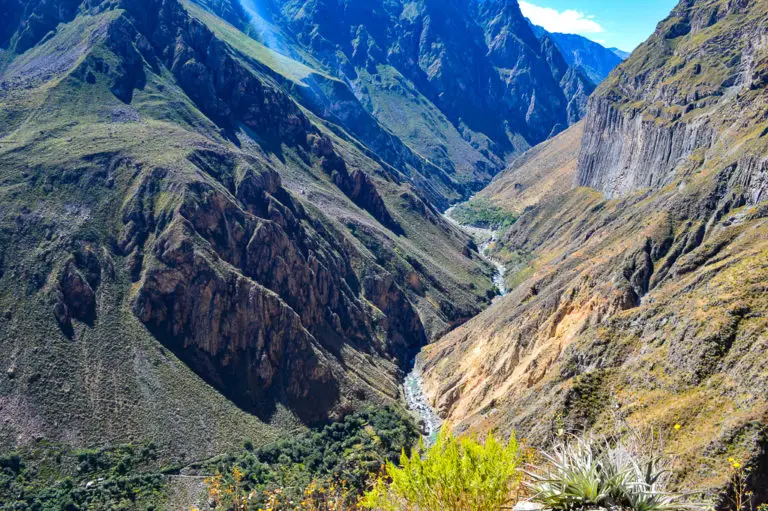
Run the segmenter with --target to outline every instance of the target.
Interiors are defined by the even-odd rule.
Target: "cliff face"
[[[570,66],[565,61],[553,40],[548,36],[543,36],[540,42],[542,55],[549,66],[553,76],[558,81],[559,85],[565,96],[567,103],[566,111],[569,125],[577,123],[586,115],[588,99],[596,87],[580,67]]]
[[[444,191],[425,177],[433,169],[365,111],[343,83],[305,64],[271,52],[237,28],[243,14],[226,1],[183,3],[175,0],[87,1],[77,2],[24,2],[1,22],[3,55],[0,64],[0,242],[0,363],[10,376],[0,382],[0,443],[4,447],[25,446],[41,438],[79,447],[124,439],[153,440],[167,459],[197,459],[225,451],[246,435],[266,442],[292,428],[337,417],[364,404],[396,402],[403,370],[421,345],[475,314],[491,300],[490,270],[466,235],[447,223],[424,196]],[[361,140],[343,129],[343,113],[361,120]]]
[[[759,165],[751,164],[745,142],[749,142],[749,130],[759,125],[760,119],[755,117],[765,104],[764,75],[766,45],[765,8],[761,2],[707,2],[681,3],[659,26],[655,34],[637,50],[637,54],[602,84],[591,99],[579,163],[578,184],[593,187],[613,198],[646,188],[658,189],[672,183],[683,182],[703,167],[736,163],[735,171],[743,182],[760,183]],[[751,197],[764,192],[757,183],[746,195]]]
[[[496,257],[506,261],[509,295],[425,350],[425,377],[428,393],[442,415],[459,429],[522,431],[536,444],[550,444],[559,428],[575,434],[613,432],[627,424],[635,430],[653,430],[668,439],[668,450],[675,455],[676,485],[683,490],[719,490],[729,483],[721,468],[729,456],[747,460],[756,504],[767,499],[766,451],[768,405],[763,395],[768,387],[762,362],[766,355],[766,227],[767,95],[765,73],[767,67],[766,2],[685,1],[659,26],[658,31],[600,86],[590,100],[580,148],[564,134],[526,153],[480,195],[521,216],[496,246]],[[561,186],[569,168],[577,187]],[[684,434],[675,433],[674,423],[682,424]]]

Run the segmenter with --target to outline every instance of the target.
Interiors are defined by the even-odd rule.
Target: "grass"
[[[327,80],[335,80],[317,67],[311,67],[287,56],[281,54],[250,37],[220,18],[210,13],[191,1],[184,1],[185,8],[195,17],[199,19],[207,26],[213,30],[217,37],[249,57],[262,64],[277,74],[302,86],[308,86],[307,80],[313,75],[321,76]]]
[[[343,421],[262,446],[250,439],[244,440],[239,450],[210,460],[188,464],[162,465],[162,457],[153,443],[141,445],[126,444],[94,449],[73,449],[68,446],[43,443],[34,448],[4,454],[0,459],[0,510],[38,509],[43,510],[65,509],[70,510],[86,509],[145,510],[170,508],[170,481],[181,472],[210,476],[224,486],[234,483],[232,474],[240,474],[238,484],[243,492],[257,491],[259,496],[251,504],[258,505],[270,489],[285,488],[283,496],[299,501],[302,497],[302,490],[291,492],[290,488],[306,488],[313,481],[345,480],[351,492],[357,495],[364,491],[368,476],[386,462],[396,460],[402,449],[409,449],[416,441],[418,433],[411,421],[392,408],[366,410],[347,416]]]
[[[440,110],[420,93],[418,88],[392,66],[382,64],[377,66],[375,74],[365,69],[359,69],[357,85],[366,96],[366,107],[381,124],[401,139],[418,154],[445,171],[450,178],[461,184],[472,184],[482,180],[489,181],[492,173],[479,173],[478,168],[479,163],[500,170],[503,162],[495,161],[487,155],[491,154],[489,141],[480,134],[472,135],[478,139],[475,148],[459,131]],[[472,134],[467,130],[466,135]]]

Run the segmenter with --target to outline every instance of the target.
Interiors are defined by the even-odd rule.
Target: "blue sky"
[[[535,23],[552,32],[578,33],[602,44],[607,47],[615,47],[627,51],[631,51],[653,33],[657,23],[666,17],[679,0],[520,0],[521,10]]]

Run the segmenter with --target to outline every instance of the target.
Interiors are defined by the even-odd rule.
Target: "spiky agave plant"
[[[566,443],[556,446],[551,453],[542,453],[547,466],[543,472],[530,473],[531,486],[535,494],[534,500],[548,508],[555,510],[571,510],[595,507],[615,507],[637,511],[668,511],[691,507],[683,502],[683,496],[665,491],[668,472],[664,456],[655,450],[655,442],[646,443],[644,451],[636,440],[631,446],[624,441],[612,442],[590,438],[576,439]]]
[[[646,452],[640,451],[636,448],[629,448],[623,443],[619,443],[613,446],[607,445],[603,455],[603,470],[608,474],[621,474],[622,477],[606,478],[612,503],[636,511],[666,511],[683,507],[681,503],[683,496],[665,491],[669,472],[666,467],[667,463],[663,455],[650,450]]]
[[[535,493],[534,500],[547,508],[558,510],[566,510],[579,509],[591,506],[599,507],[607,503],[610,495],[604,480],[605,474],[594,446],[588,440],[574,439],[573,441],[556,446],[551,453],[541,453],[546,467],[544,472],[532,472],[528,474],[532,481],[530,485]]]

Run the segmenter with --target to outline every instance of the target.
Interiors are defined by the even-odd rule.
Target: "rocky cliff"
[[[569,66],[581,69],[592,82],[598,84],[607,78],[610,73],[622,62],[629,57],[629,53],[614,48],[609,49],[585,37],[576,34],[556,33],[550,33],[540,26],[532,25],[532,29],[539,39],[550,38],[558,48]]]
[[[516,2],[341,2],[289,1],[271,0],[249,10],[256,37],[302,60],[321,62],[327,73],[347,83],[367,112],[436,168],[422,174],[427,182],[440,183],[439,194],[429,198],[443,206],[459,197],[466,197],[487,182],[505,166],[505,161],[563,129],[580,118],[591,87],[579,77],[555,77]],[[350,118],[341,123],[355,134],[365,130],[359,119]]]
[[[615,72],[599,89],[592,100],[585,126],[585,137],[579,162],[578,184],[597,188],[610,197],[621,196],[646,188],[658,189],[673,183],[684,182],[702,168],[735,164],[735,179],[750,184],[744,195],[752,199],[764,193],[761,176],[761,147],[757,147],[756,156],[750,155],[750,129],[756,129],[765,100],[763,92],[766,44],[765,7],[762,2],[697,2],[680,4],[659,26],[655,34],[637,50],[637,55]]]

